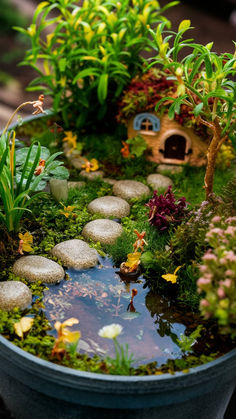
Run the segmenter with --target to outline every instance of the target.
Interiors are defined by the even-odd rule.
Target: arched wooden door
[[[186,145],[186,141],[185,137],[175,134],[177,135],[172,135],[166,139],[164,149],[164,158],[169,159],[185,160]]]

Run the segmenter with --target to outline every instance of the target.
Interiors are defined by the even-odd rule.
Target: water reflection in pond
[[[112,323],[120,323],[123,327],[123,332],[118,338],[120,343],[128,343],[129,349],[138,360],[135,365],[152,361],[163,363],[169,358],[181,357],[181,351],[176,343],[176,338],[180,336],[190,324],[194,323],[194,316],[190,313],[186,316],[176,310],[175,306],[161,296],[154,294],[144,287],[144,279],[140,276],[136,282],[123,282],[112,265],[112,260],[108,258],[102,258],[102,264],[91,269],[78,271],[70,269],[68,273],[71,279],[67,281],[63,281],[57,286],[51,286],[45,293],[44,300],[46,313],[53,326],[56,320],[63,321],[71,317],[79,319],[79,329],[81,333],[81,339],[79,345],[79,351],[91,355],[96,354],[114,356],[113,342],[98,336],[99,328]],[[138,291],[133,301],[133,306],[130,302],[132,292],[134,288]],[[78,325],[73,328],[78,329]]]

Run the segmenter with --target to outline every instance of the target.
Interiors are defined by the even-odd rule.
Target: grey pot
[[[218,359],[209,363],[193,369],[188,373],[165,374],[156,376],[141,376],[133,377],[104,375],[79,371],[60,366],[38,358],[22,350],[0,336],[0,393],[5,403],[16,419],[101,419],[105,418],[120,419],[222,419],[227,406],[234,389],[236,380],[236,349]]]

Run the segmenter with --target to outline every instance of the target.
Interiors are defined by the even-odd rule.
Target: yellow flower
[[[72,131],[65,131],[66,137],[63,138],[63,141],[69,142],[68,143],[71,147],[71,148],[75,149],[77,145],[77,134],[73,135]]]
[[[19,322],[14,323],[14,328],[16,335],[20,337],[21,338],[23,338],[23,334],[31,329],[32,326],[35,320],[29,317],[22,317]]]
[[[67,218],[69,218],[70,215],[73,215],[71,216],[76,215],[72,212],[75,208],[75,206],[69,206],[65,207],[64,205],[63,210],[60,210],[61,213]]]
[[[127,261],[125,262],[125,266],[129,268],[131,272],[136,270],[136,269],[140,263],[141,252],[135,252],[127,255]]]
[[[176,283],[177,281],[177,276],[176,274],[178,271],[182,266],[183,265],[179,266],[175,269],[175,270],[173,274],[170,274],[162,275],[162,279],[163,278],[167,281],[172,283]]]
[[[79,323],[79,320],[75,318],[71,318],[62,323],[58,321],[54,324],[54,326],[58,333],[57,344],[58,345],[59,343],[66,344],[70,344],[75,343],[79,340],[80,336],[80,332],[78,331],[71,331],[66,327],[68,326],[72,326]]]
[[[104,326],[103,328],[99,330],[98,334],[99,336],[104,338],[113,339],[117,337],[122,332],[123,328],[121,325],[117,324],[112,324],[110,325]]]
[[[90,162],[89,160],[85,159],[85,164],[83,165],[82,166],[83,169],[84,167],[86,172],[95,171],[99,168],[99,164],[97,160],[92,158]]]
[[[23,254],[23,251],[30,252],[33,250],[31,246],[31,245],[33,242],[33,236],[28,232],[24,233],[26,234],[19,233],[20,243],[19,242],[19,247],[18,252],[21,254]],[[21,251],[19,251],[20,248]]]

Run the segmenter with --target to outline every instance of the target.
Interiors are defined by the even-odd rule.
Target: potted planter
[[[97,374],[74,370],[45,361],[23,351],[15,346],[4,338],[0,336],[0,391],[4,401],[16,419],[67,418],[104,418],[109,416],[113,418],[136,418],[181,419],[218,419],[223,418],[226,408],[234,389],[235,383],[236,349],[216,360],[195,368],[186,373],[179,372],[173,375],[169,374],[154,376],[138,377],[114,376]]]

